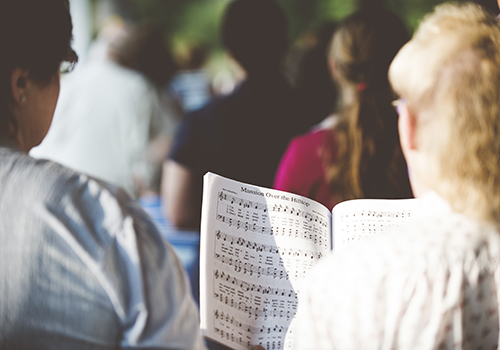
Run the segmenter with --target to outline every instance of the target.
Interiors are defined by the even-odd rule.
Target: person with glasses
[[[337,113],[326,119],[320,126],[309,133],[295,138],[291,142],[282,159],[274,181],[274,188],[305,196],[316,200],[331,209],[341,201],[358,198],[407,198],[412,197],[406,166],[400,147],[397,126],[397,114],[391,104],[395,97],[387,78],[388,67],[393,57],[409,38],[404,25],[394,13],[375,5],[360,9],[340,22],[331,41],[328,57],[333,80],[338,85],[341,97],[341,102]]]
[[[297,349],[498,349],[500,330],[500,102],[500,24],[494,16],[477,5],[468,3],[459,5],[447,4],[438,6],[433,13],[424,19],[411,41],[401,49],[390,66],[389,79],[399,97],[399,128],[402,148],[408,164],[412,188],[420,203],[411,220],[404,225],[326,258],[303,284],[307,286],[302,296],[297,316]]]
[[[68,71],[77,61],[77,56],[70,48],[72,24],[67,0],[16,0],[0,2],[0,11],[0,142],[0,349],[103,349],[134,348],[167,349],[205,349],[198,328],[198,313],[183,269],[171,247],[164,242],[152,221],[124,191],[49,161],[35,160],[27,152],[42,141],[50,126],[59,94],[59,70]]]

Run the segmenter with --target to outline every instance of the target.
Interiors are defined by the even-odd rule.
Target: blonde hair
[[[424,19],[412,40],[398,53],[389,70],[389,77],[395,91],[407,100],[410,109],[416,117],[416,144],[425,156],[425,162],[418,163],[415,169],[420,180],[447,200],[454,209],[476,219],[498,222],[500,218],[500,26],[494,18],[477,5],[471,4],[454,5],[445,4],[437,7],[434,12]]]
[[[343,91],[353,92],[351,100],[343,105],[339,114],[340,120],[331,135],[334,141],[325,143],[324,162],[325,176],[335,201],[358,198],[405,198],[412,197],[406,164],[401,151],[397,126],[397,114],[391,103],[396,97],[390,86],[387,75],[391,61],[399,50],[409,39],[408,35],[403,24],[395,14],[382,8],[365,8],[356,12],[342,21],[334,34],[329,55],[335,64],[335,77]],[[332,143],[336,145],[335,154],[331,154]]]

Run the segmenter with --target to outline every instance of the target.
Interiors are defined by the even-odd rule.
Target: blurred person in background
[[[390,80],[398,96],[399,124],[402,148],[408,163],[412,187],[420,202],[420,207],[404,225],[329,257],[318,265],[304,284],[308,286],[299,305],[296,349],[497,349],[499,344],[500,266],[500,102],[500,25],[494,16],[471,3],[459,5],[442,4],[423,21],[412,39],[396,56],[389,70]]]
[[[336,28],[336,22],[327,22],[311,33],[309,32],[303,35],[288,55],[286,61],[286,72],[293,85],[297,88],[301,106],[304,132],[314,127],[321,122],[333,112],[338,102],[338,89],[331,77],[328,60],[328,51],[333,34]]]
[[[94,41],[92,41],[88,49],[87,60],[92,61],[106,61],[109,57],[109,50],[111,45],[121,42],[130,34],[130,27],[122,17],[116,14],[108,17],[101,26],[97,36]],[[80,62],[77,68],[81,68]]]
[[[153,223],[134,201],[121,189],[94,179],[53,162],[33,159],[27,153],[42,141],[50,126],[59,93],[59,69],[63,60],[73,66],[78,58],[70,46],[72,26],[67,0],[18,0],[0,2],[0,46],[3,50],[0,59],[0,232],[0,349],[186,349],[205,349],[198,328],[198,314],[190,293],[188,282],[178,259],[169,245],[165,245]]]
[[[181,228],[199,228],[200,221],[203,175],[209,171],[240,181],[267,187],[272,186],[273,180],[280,158],[292,136],[298,134],[297,123],[298,113],[296,92],[289,86],[282,73],[281,68],[288,45],[287,20],[281,8],[273,0],[237,0],[229,3],[222,22],[222,39],[229,53],[246,73],[246,78],[234,92],[227,96],[215,99],[205,107],[188,115],[177,131],[171,152],[164,168],[163,195],[167,215],[174,225]]]
[[[302,195],[316,200],[331,209],[340,201],[358,198],[407,198],[412,197],[405,161],[400,147],[397,126],[398,115],[391,104],[395,96],[387,78],[387,74],[390,63],[395,55],[408,39],[408,35],[403,24],[395,14],[381,7],[362,8],[339,23],[332,40],[329,56],[332,76],[339,86],[342,102],[338,113],[328,118],[315,130],[292,141],[282,159],[274,183],[274,188]]]
[[[87,63],[62,81],[61,94],[52,125],[47,136],[40,146],[30,152],[33,157],[50,159],[87,174],[123,187],[132,195],[138,197],[151,193],[159,193],[159,184],[161,176],[161,165],[169,149],[172,134],[180,114],[164,100],[161,93],[163,87],[176,71],[176,66],[165,46],[163,35],[159,29],[151,25],[143,24],[133,29],[127,34],[119,34],[122,40],[111,43],[106,60],[98,59]]]
[[[210,76],[204,68],[207,58],[208,52],[204,46],[196,43],[189,43],[186,52],[179,65],[182,70],[175,74],[170,83],[167,92],[173,96],[181,105],[185,114],[201,108],[207,104],[212,97],[211,82]]]

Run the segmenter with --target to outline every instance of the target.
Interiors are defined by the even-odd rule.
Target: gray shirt
[[[128,348],[204,349],[199,332],[197,309],[192,299],[189,285],[181,265],[170,246],[163,241],[151,220],[125,192],[49,161],[35,160],[14,148],[0,147],[0,349],[105,349]]]

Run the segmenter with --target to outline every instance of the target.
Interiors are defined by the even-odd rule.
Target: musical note
[[[218,300],[222,303],[246,314],[247,314],[248,318],[258,319],[259,318],[265,318],[263,319],[274,318],[281,319],[287,317],[287,313],[282,310],[278,310],[278,307],[270,308],[265,306],[261,308],[249,305],[245,302],[241,301],[237,301],[233,298],[223,294],[215,292],[213,297]]]
[[[207,228],[209,234],[207,251],[210,263],[203,277],[208,285],[205,300],[210,317],[206,318],[208,334],[212,336],[216,333],[218,339],[236,349],[247,349],[259,344],[268,349],[285,349],[285,336],[297,309],[298,292],[296,283],[330,247],[330,219],[327,212],[322,211],[313,205],[311,208],[297,204],[298,202],[279,199],[276,195],[259,198],[245,194],[240,196],[236,193],[239,189],[227,185],[226,189],[220,186],[215,193],[215,197],[211,197],[216,209]]]
[[[263,203],[255,202],[243,199],[223,192],[224,191],[220,191],[219,193],[219,197],[220,201],[226,201],[231,205],[235,204],[236,206],[251,209],[263,211],[263,212],[267,212],[267,205]]]
[[[237,220],[220,214],[216,216],[217,220],[222,222],[228,224],[229,227],[235,227],[238,229],[242,228],[245,232],[248,231],[260,233],[264,235],[275,236],[286,236],[291,237],[291,233],[287,233],[284,227],[280,230],[276,227],[276,228],[257,225],[256,223],[251,224],[246,221]],[[316,243],[318,242],[318,233],[314,234],[305,230],[300,231],[296,230],[296,237],[298,237],[312,241]],[[325,240],[325,246],[327,243]],[[327,233],[322,233],[325,235]],[[322,242],[323,240],[320,238]]]
[[[230,235],[224,233],[217,229],[216,233],[216,237],[218,240],[222,240],[232,245],[233,244],[257,251],[258,252],[279,253],[279,251],[276,245],[261,244],[247,240],[243,238]]]
[[[243,272],[243,274],[249,274],[249,276],[256,275],[257,277],[266,276],[281,279],[289,279],[288,275],[285,270],[274,267],[264,267],[259,265],[255,265],[232,257],[224,254],[215,253],[214,256],[215,260],[233,267],[236,272]]]
[[[220,320],[218,319],[224,320],[228,323],[246,332],[253,334],[260,334],[264,333],[268,334],[275,333],[280,333],[284,334],[286,330],[283,326],[276,325],[270,326],[255,327],[244,323],[237,320],[233,317],[228,314],[226,314],[222,311],[216,309],[214,312],[215,319]]]
[[[384,231],[392,227],[397,227],[409,218],[411,217],[411,210],[392,210],[394,211],[384,210],[379,211],[373,210],[358,210],[350,213],[342,214],[339,220],[341,224],[339,229],[336,234],[342,246],[348,246],[358,241],[362,241],[364,237],[376,234]]]
[[[287,205],[284,206],[280,204],[275,204],[271,209],[272,212],[282,213],[286,213],[294,216],[298,216],[301,217],[310,222],[314,222],[318,224],[322,227],[327,228],[330,222],[326,220],[326,219],[319,215],[314,215],[308,212],[302,211],[294,208],[290,209]]]
[[[234,333],[230,333],[224,330],[217,327],[214,327],[214,329],[215,333],[221,336],[222,338],[227,337],[228,341],[230,339],[231,341],[236,343],[249,349],[251,349],[255,346],[251,344],[250,340],[244,340],[242,337],[234,336]]]
[[[285,296],[289,298],[296,298],[296,292],[292,289],[287,289],[275,287],[268,287],[251,283],[249,283],[234,277],[226,273],[215,270],[214,275],[215,279],[220,279],[230,283],[230,284],[238,286],[245,291],[255,291],[265,295],[272,295]]]
[[[263,212],[267,212],[268,207],[266,203],[255,202],[243,199],[220,191],[219,196],[220,201],[225,201],[229,204],[246,209],[251,209],[258,210]],[[295,208],[290,208],[286,205],[284,206],[280,204],[276,204],[270,209],[274,212],[283,213],[291,214],[290,215],[302,217],[311,222],[313,221],[323,227],[328,227],[329,223],[326,219],[318,215],[313,215]]]

